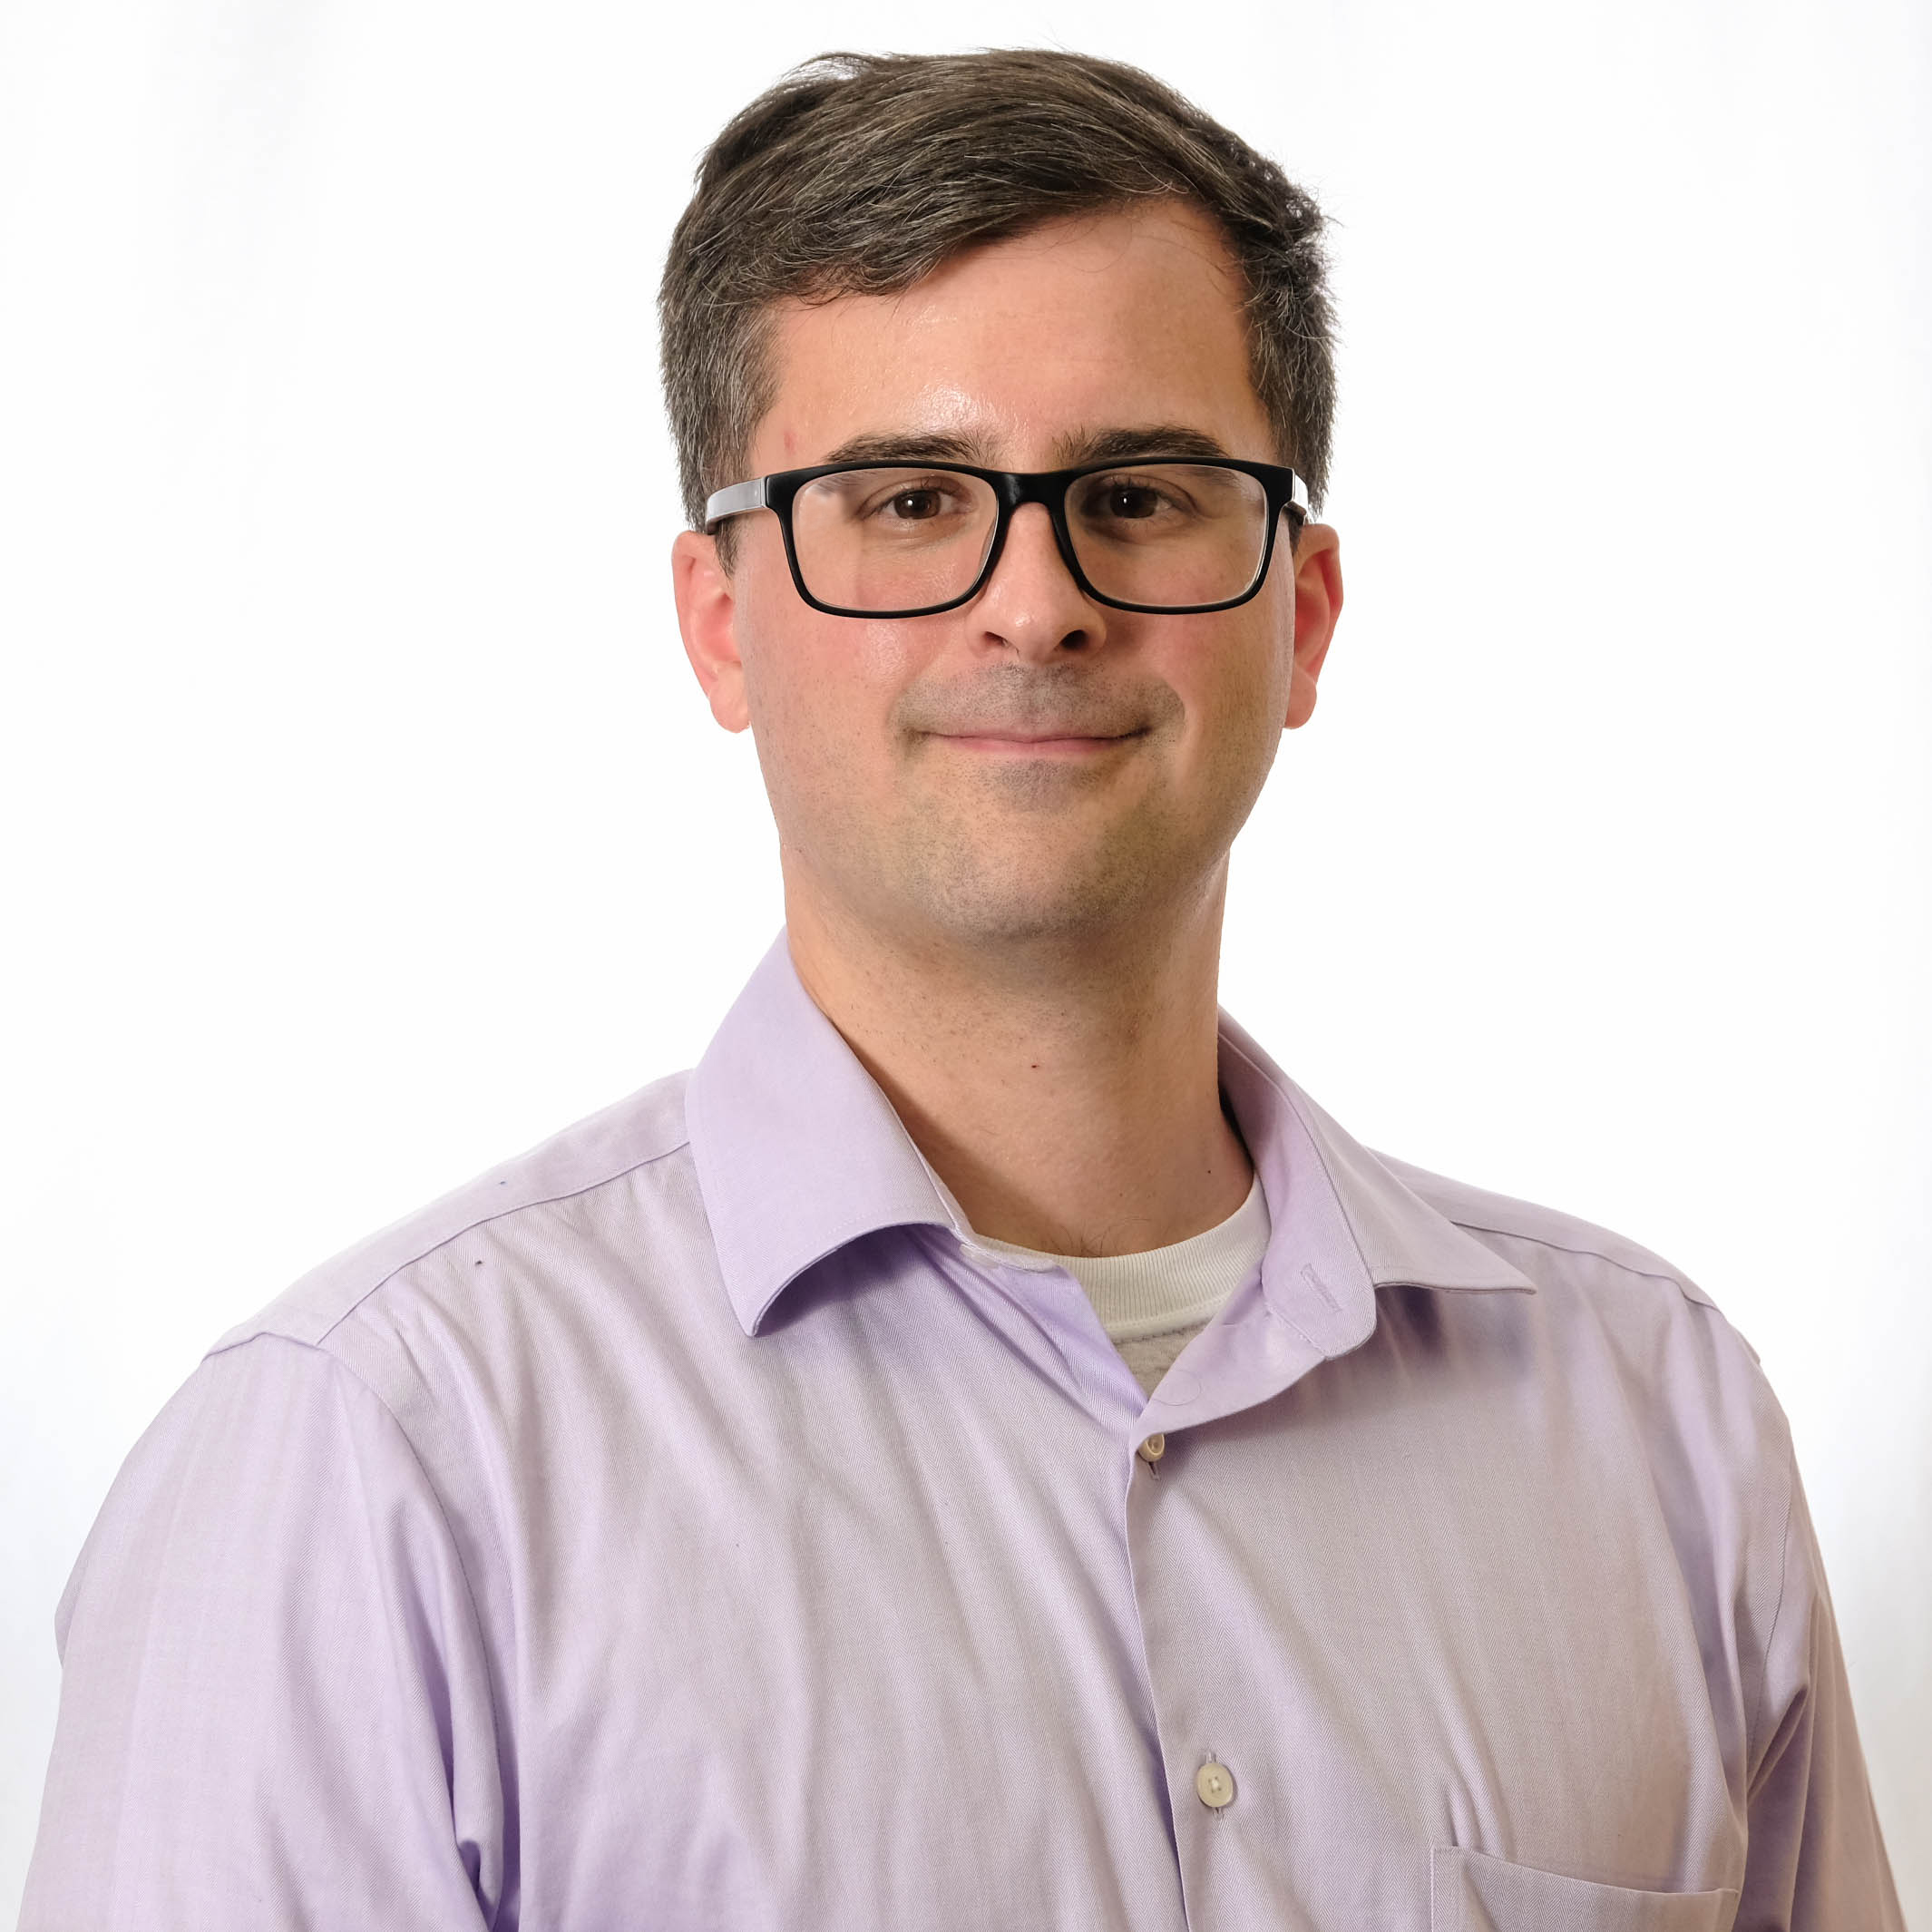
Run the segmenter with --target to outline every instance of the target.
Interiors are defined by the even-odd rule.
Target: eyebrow
[[[1231,454],[1215,437],[1186,424],[1166,424],[1130,426],[1085,434],[1063,440],[1059,447],[1064,463],[1069,467],[1087,463],[1103,463],[1136,457],[1186,456],[1214,460]]]
[[[1230,454],[1215,438],[1185,424],[1152,424],[1072,433],[1059,439],[1056,448],[1059,467],[1119,461],[1134,457],[1176,456],[1216,460]],[[838,464],[955,462],[996,469],[983,444],[977,439],[942,432],[865,434],[849,439],[827,454],[823,462]]]
[[[858,435],[835,447],[821,460],[828,463],[916,463],[922,462],[957,462],[988,466],[982,448],[974,440],[943,433],[888,433]]]

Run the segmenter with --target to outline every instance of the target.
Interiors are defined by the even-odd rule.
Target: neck
[[[866,929],[786,890],[787,942],[803,986],[851,1046],[980,1234],[1048,1252],[1088,1255],[1130,1254],[1175,1244],[1218,1225],[1239,1208],[1252,1183],[1252,1164],[1219,1099],[1216,991],[1225,865],[1205,893],[1172,917],[1147,915],[1139,928],[1093,941],[968,950],[939,941],[914,944]]]

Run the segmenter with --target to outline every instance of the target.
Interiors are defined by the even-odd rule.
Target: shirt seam
[[[1642,1279],[1667,1283],[1695,1306],[1710,1308],[1710,1303],[1700,1302],[1690,1294],[1683,1279],[1666,1269],[1645,1269],[1605,1253],[1597,1246],[1574,1246],[1546,1236],[1514,1228],[1494,1226],[1483,1222],[1460,1220],[1449,1215],[1450,1224],[1473,1234],[1490,1234],[1503,1238],[1525,1241],[1559,1253],[1596,1259]]]
[[[1789,1550],[1798,1488],[1794,1445],[1788,1440],[1786,1464],[1788,1480],[1786,1510],[1780,1547],[1778,1595],[1763,1647],[1763,1654],[1746,1734],[1747,1793],[1757,1774],[1755,1735],[1761,1736],[1773,1646],[1789,1588]]]
[[[1798,1489],[1794,1445],[1787,1435],[1784,1462],[1787,1478],[1787,1500],[1780,1547],[1778,1591],[1757,1671],[1757,1682],[1751,1693],[1745,1736],[1746,1790],[1756,1774],[1756,1759],[1764,1722],[1764,1700],[1768,1693],[1772,1650],[1789,1589],[1789,1549]],[[1680,1277],[1668,1272],[1641,1268],[1629,1262],[1603,1253],[1599,1247],[1576,1247],[1547,1237],[1513,1229],[1492,1227],[1479,1222],[1456,1222],[1470,1230],[1532,1243],[1556,1252],[1597,1259],[1639,1279],[1669,1283],[1693,1307],[1724,1319],[1713,1304],[1693,1298]]]
[[[289,1342],[327,1361],[354,1386],[366,1393],[390,1422],[404,1445],[444,1528],[464,1592],[466,1601],[478,1640],[487,1649],[484,1622],[471,1574],[444,1498],[412,1435],[384,1395],[349,1363],[333,1351],[277,1331],[264,1331],[245,1340],[267,1339]],[[505,1734],[493,1673],[486,1668],[483,1674],[490,1708],[492,1733],[499,1753],[499,1779],[501,1775],[501,1754]],[[510,1875],[506,1856],[503,1885],[487,1923],[493,1932],[500,1917]]]
[[[401,1261],[358,1293],[312,1338],[311,1345],[321,1345],[367,1301],[410,1268],[478,1229],[517,1214],[585,1195],[675,1154],[690,1144],[688,1133],[675,1144],[578,1186],[518,1202],[493,1213],[483,1214]],[[245,1344],[261,1334],[278,1334],[298,1342],[311,1340],[276,1327],[254,1328],[232,1342],[218,1344],[208,1351],[211,1356]]]

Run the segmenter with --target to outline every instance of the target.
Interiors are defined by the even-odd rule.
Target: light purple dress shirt
[[[1702,1932],[1898,1927],[1826,1586],[1783,1417],[1750,1347],[1681,1273],[1615,1234],[1378,1157],[1348,1137],[1224,1014],[1219,1079],[1260,1175],[1273,1228],[1262,1263],[1146,1397],[1074,1279],[973,1256],[886,1098],[798,983],[782,933],[702,1059],[330,1262],[220,1342],[129,1456],[59,1605],[63,1696],[22,1925],[30,1932],[271,1932],[271,1928],[922,1932]]]

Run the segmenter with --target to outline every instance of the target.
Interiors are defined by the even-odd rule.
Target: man
[[[786,926],[693,1073],[661,1081],[330,1264],[220,1342],[129,1459],[60,1606],[66,1688],[24,1924],[53,1926],[1613,1928],[1897,1927],[1824,1580],[1781,1414],[1750,1351],[1696,1287],[1619,1236],[1371,1155],[1317,1107],[1215,1003],[1227,854],[1287,727],[1307,721],[1342,599],[1336,535],[1318,522],[1332,395],[1317,212],[1270,164],[1144,74],[1064,54],[815,63],[743,112],[707,155],[664,280],[666,373],[692,522],[673,556],[684,644],[718,722],[753,730],[782,844]]]

